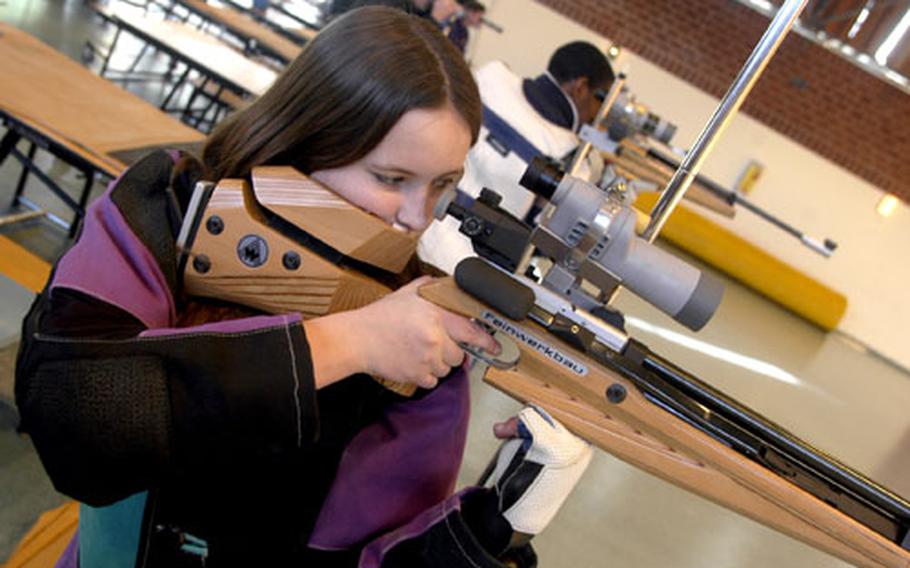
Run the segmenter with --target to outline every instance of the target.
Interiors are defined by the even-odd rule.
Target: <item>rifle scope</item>
[[[524,187],[531,191],[535,194],[548,200],[552,199],[553,195],[566,173],[559,162],[550,159],[539,157],[532,159],[519,182]]]
[[[549,200],[550,204],[531,236],[531,245],[555,262],[543,283],[560,293],[566,293],[580,281],[586,281],[607,293],[619,283],[692,330],[698,330],[711,318],[719,304],[724,288],[717,278],[701,271],[635,234],[636,214],[615,193],[566,174],[558,163],[540,158],[534,158],[519,183],[536,194]]]

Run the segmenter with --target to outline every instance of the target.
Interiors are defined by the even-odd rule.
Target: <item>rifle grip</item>
[[[401,383],[374,376],[373,379],[387,389],[403,397],[409,397],[413,396],[417,389],[416,385],[409,383]]]

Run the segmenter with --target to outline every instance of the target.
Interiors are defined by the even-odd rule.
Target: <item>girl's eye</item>
[[[445,179],[439,180],[434,183],[435,189],[447,189],[457,181],[451,178],[447,178]]]
[[[405,180],[404,176],[386,175],[380,173],[374,172],[373,175],[376,180],[381,183],[387,185],[396,186],[404,182]]]

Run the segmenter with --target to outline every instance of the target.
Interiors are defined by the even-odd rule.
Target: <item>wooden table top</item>
[[[178,3],[193,12],[211,21],[222,25],[236,35],[254,40],[268,50],[280,56],[289,62],[296,58],[302,47],[255,20],[250,16],[229,8],[216,6],[209,4],[204,0],[177,0]]]
[[[288,26],[284,26],[284,29],[305,41],[310,41],[315,38],[318,32],[314,30],[301,25],[290,25]],[[275,17],[280,18],[280,14]]]
[[[299,16],[293,15],[293,11],[286,7],[283,2],[270,2],[270,6],[266,9],[264,17],[267,21],[279,27],[304,41],[310,41],[317,35],[317,31],[301,23]],[[252,0],[220,0],[234,6],[249,13],[253,8]]]
[[[154,19],[144,16],[142,12],[119,5],[115,10],[104,10],[105,17],[117,19],[132,33],[144,39],[156,42],[172,50],[192,65],[205,70],[217,79],[222,79],[253,96],[259,96],[265,92],[279,75],[273,70],[246,57],[217,38],[198,30],[187,24],[176,21]]]
[[[205,136],[142,99],[97,76],[76,62],[30,35],[0,21],[0,75],[3,79],[3,86],[0,90],[0,110],[81,156],[100,170],[112,176],[119,175],[128,164],[113,157],[114,153],[141,148],[180,146],[202,142]]]

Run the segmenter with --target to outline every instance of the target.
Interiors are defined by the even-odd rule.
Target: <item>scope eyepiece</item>
[[[563,167],[559,162],[542,156],[539,156],[532,159],[519,182],[524,187],[541,197],[550,200],[555,192],[565,174]]]

